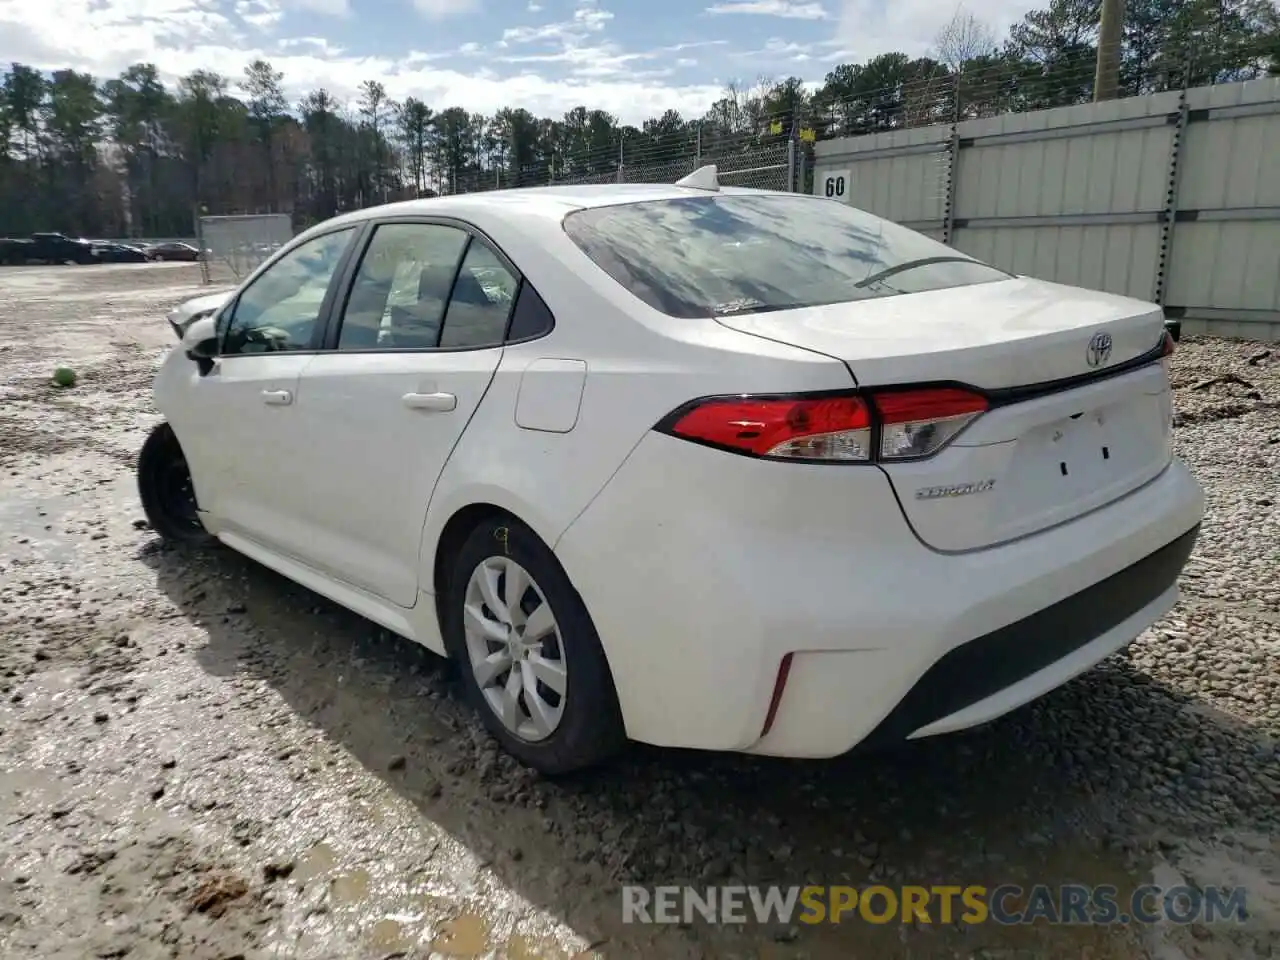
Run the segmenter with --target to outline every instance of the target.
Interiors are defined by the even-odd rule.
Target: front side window
[[[330,284],[356,228],[352,227],[319,236],[296,247],[258,276],[241,293],[225,316],[225,329],[221,331],[221,354],[228,355],[310,349],[322,306]]]
[[[731,195],[718,194],[587,208],[567,215],[563,224],[568,235],[599,267],[648,305],[668,315],[685,318],[722,316],[816,306],[1009,279],[1010,275],[919,233],[841,203],[800,196]]]

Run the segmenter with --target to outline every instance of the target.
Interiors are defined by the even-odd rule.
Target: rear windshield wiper
[[[968,257],[943,255],[908,261],[885,269],[871,275],[857,282],[853,286],[857,288],[864,288],[878,281],[893,275],[920,267],[936,264],[956,262],[985,265]]]

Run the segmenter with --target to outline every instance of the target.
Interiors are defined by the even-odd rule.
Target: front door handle
[[[264,403],[271,405],[288,405],[292,403],[293,397],[292,393],[287,390],[263,390],[261,395]]]
[[[455,410],[457,406],[457,399],[454,394],[442,392],[434,393],[408,393],[402,396],[402,403],[409,409],[446,412]]]

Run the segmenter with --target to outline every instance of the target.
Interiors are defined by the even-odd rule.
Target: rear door
[[[302,504],[309,530],[309,560],[329,574],[403,607],[413,607],[418,594],[418,554],[427,504],[445,463],[487,391],[502,356],[506,328],[520,280],[516,270],[490,244],[459,223],[394,220],[377,223],[352,271],[348,295],[335,309],[326,347],[301,373],[299,431],[311,440],[299,454],[306,483]]]

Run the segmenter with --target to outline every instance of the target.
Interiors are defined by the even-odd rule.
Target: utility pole
[[[1094,88],[1094,102],[1115,99],[1117,94],[1125,9],[1125,0],[1102,0]]]

